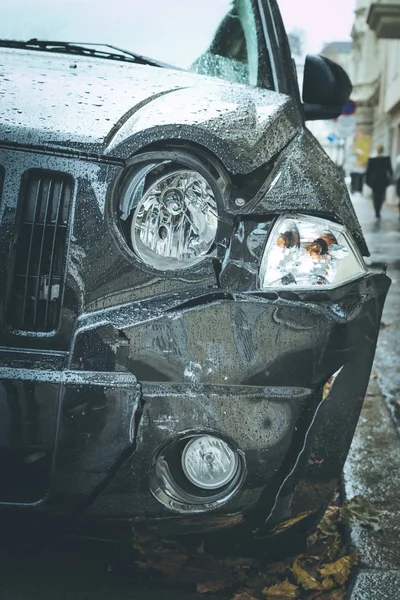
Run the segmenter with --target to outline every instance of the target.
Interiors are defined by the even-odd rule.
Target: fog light
[[[212,436],[207,435],[197,437],[190,440],[184,449],[182,456],[182,465],[184,473],[191,483],[203,489],[215,489],[220,488],[228,484],[234,477],[238,469],[239,460],[237,454],[222,440]]]

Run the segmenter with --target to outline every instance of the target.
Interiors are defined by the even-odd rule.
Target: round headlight
[[[210,250],[216,238],[218,222],[218,213],[216,200],[212,189],[206,178],[194,170],[179,169],[157,178],[146,188],[146,181],[153,176],[152,170],[147,170],[146,174],[138,181],[133,194],[141,197],[134,212],[131,227],[131,240],[134,251],[142,261],[160,270],[171,270],[191,267],[203,259]]]
[[[238,469],[239,461],[238,455],[230,448],[226,442],[214,436],[206,435],[193,438],[185,447],[182,456],[182,465],[184,473],[190,482],[196,486],[203,489],[218,489],[230,483],[236,474]]]

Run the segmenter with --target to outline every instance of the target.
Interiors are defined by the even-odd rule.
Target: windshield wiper
[[[97,43],[80,43],[57,41],[41,40],[34,38],[27,41],[9,40],[0,40],[0,47],[35,50],[71,54],[76,54],[82,56],[89,56],[139,64],[168,68],[177,68],[161,62],[117,47],[109,44]],[[117,52],[111,52],[107,50],[100,50],[99,47],[112,49]]]

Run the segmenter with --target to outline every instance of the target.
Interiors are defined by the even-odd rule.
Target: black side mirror
[[[319,55],[307,55],[305,63],[302,95],[304,112],[306,120],[319,120],[336,118],[341,114],[343,105],[347,102],[352,91],[352,84],[347,74],[342,67],[326,57]]]

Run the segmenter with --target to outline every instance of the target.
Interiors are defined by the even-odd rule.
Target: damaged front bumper
[[[195,297],[175,296],[172,303],[138,303],[96,313],[80,320],[69,356],[40,356],[40,370],[31,363],[39,357],[15,356],[12,364],[0,368],[0,415],[3,425],[1,467],[3,474],[2,504],[38,505],[57,513],[83,513],[94,518],[133,519],[139,529],[169,533],[213,529],[234,525],[246,519],[271,529],[296,516],[314,514],[325,507],[339,479],[359,415],[372,366],[383,304],[391,281],[384,275],[370,275],[336,290],[272,294],[230,294],[217,291]],[[179,462],[185,440],[205,432],[225,440],[240,456],[240,475],[224,493],[189,492],[181,497],[174,487],[172,463]],[[328,396],[323,393],[324,385],[336,374]],[[167,470],[160,472],[160,456]],[[20,423],[29,434],[20,435]]]

